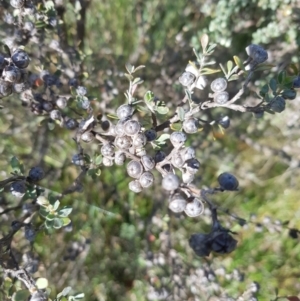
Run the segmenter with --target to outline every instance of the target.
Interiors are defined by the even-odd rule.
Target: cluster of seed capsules
[[[0,54],[0,73],[1,77],[0,82],[0,98],[6,97],[10,95],[14,92],[16,93],[20,93],[28,89],[27,82],[27,78],[28,74],[26,70],[29,64],[30,60],[29,55],[22,49],[18,48],[14,50],[8,55]]]

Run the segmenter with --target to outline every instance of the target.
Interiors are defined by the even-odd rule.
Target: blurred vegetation
[[[173,285],[171,279],[174,274],[181,276],[183,289],[189,292],[186,300],[221,300],[207,297],[204,293],[193,294],[188,284],[198,269],[212,270],[225,269],[226,275],[215,273],[220,289],[210,295],[220,296],[222,290],[236,299],[253,280],[260,284],[257,300],[273,300],[276,288],[282,296],[291,295],[300,296],[300,277],[299,270],[300,250],[299,237],[293,240],[289,235],[289,229],[300,228],[299,216],[300,104],[299,97],[288,102],[286,110],[282,114],[266,115],[261,119],[255,119],[251,113],[241,113],[218,108],[203,113],[204,120],[228,114],[231,119],[231,127],[223,133],[216,125],[190,137],[189,144],[197,148],[197,157],[202,165],[196,183],[198,187],[214,186],[219,173],[226,171],[234,173],[240,181],[240,192],[225,192],[215,197],[215,203],[247,221],[244,227],[225,214],[220,217],[224,224],[237,233],[238,249],[226,256],[211,255],[206,259],[196,257],[188,245],[188,239],[193,232],[209,231],[209,216],[205,215],[194,219],[172,214],[167,210],[168,196],[160,189],[160,178],[157,174],[155,187],[137,195],[127,190],[128,180],[124,167],[103,168],[99,178],[86,177],[83,181],[83,191],[63,198],[63,204],[72,206],[72,232],[59,230],[49,234],[41,231],[34,242],[33,249],[41,264],[34,276],[48,278],[53,297],[68,285],[76,292],[85,292],[85,301],[112,300],[148,300],[149,287],[170,289]],[[271,72],[278,72],[291,63],[299,64],[300,26],[300,1],[277,0],[187,1],[156,0],[150,1],[135,0],[95,1],[63,0],[62,40],[79,50],[80,62],[81,82],[96,99],[93,104],[97,110],[112,110],[125,101],[126,79],[122,76],[127,62],[136,66],[143,63],[147,67],[139,72],[145,81],[136,93],[142,95],[147,90],[151,90],[168,104],[172,113],[185,94],[177,81],[189,60],[194,60],[192,47],[200,48],[199,37],[206,32],[212,41],[219,45],[214,55],[216,62],[225,64],[234,54],[246,58],[245,47],[251,43],[262,44],[269,52],[269,60],[274,66]],[[45,126],[44,117],[36,117],[21,106],[17,97],[13,96],[0,102],[4,107],[0,113],[0,180],[8,178],[10,173],[9,161],[13,155],[20,159],[28,171],[32,166],[42,165],[47,173],[40,185],[54,192],[61,192],[75,180],[80,171],[71,162],[72,155],[76,153],[76,146],[68,131],[57,126],[52,131]],[[247,104],[254,101],[252,94],[264,85],[269,77],[262,71],[252,82],[249,93],[240,101]],[[84,40],[80,41],[77,24],[82,16],[80,6],[85,6]],[[16,206],[16,200],[6,192],[0,197],[1,205]],[[13,246],[24,245],[22,252],[30,250],[23,242],[23,234],[19,233]],[[1,216],[1,232],[7,232],[11,221]],[[174,266],[169,249],[174,250],[179,264]],[[233,83],[230,87],[232,94],[238,90]],[[14,220],[21,214],[21,210],[14,212]],[[90,148],[91,154],[98,150],[95,145]],[[160,255],[161,261],[148,259]],[[78,254],[73,249],[80,246]],[[238,277],[231,276],[238,270]]]

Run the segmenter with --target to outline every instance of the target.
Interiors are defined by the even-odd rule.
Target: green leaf
[[[228,80],[228,81],[232,81],[240,79],[238,78],[240,77],[236,74],[235,74],[231,76],[230,77]]]
[[[260,90],[259,94],[263,97],[265,97],[265,96],[269,91],[269,85],[267,84],[265,84]]]
[[[156,142],[163,142],[169,139],[170,138],[170,134],[165,133],[163,134],[157,139],[156,138]]]
[[[45,218],[49,215],[49,210],[48,212],[47,208],[43,207],[40,207],[39,212],[41,216]]]
[[[153,101],[154,97],[154,93],[151,91],[147,91],[144,96],[144,98],[145,102],[149,102]]]
[[[238,56],[234,56],[233,58],[235,63],[240,69],[245,70],[244,66],[241,60]]]
[[[206,52],[206,54],[210,54],[209,55],[213,53],[215,48],[217,47],[217,44],[210,44]]]
[[[283,84],[284,81],[286,76],[286,72],[284,71],[283,71],[279,73],[278,76],[278,82],[281,84]]]
[[[219,65],[225,76],[227,77],[227,73],[223,65],[220,63]]]
[[[45,207],[49,206],[50,203],[48,199],[44,196],[39,196],[37,199],[37,204],[41,206]]]
[[[73,208],[69,206],[66,206],[64,207],[58,211],[59,218],[60,217],[66,217],[72,212]]]
[[[64,223],[62,219],[60,218],[55,218],[53,221],[53,228],[58,229],[64,226]]]
[[[128,73],[131,74],[134,69],[134,66],[129,63],[126,63],[125,67]]]
[[[196,57],[198,62],[201,62],[201,58],[202,58],[201,54],[199,54],[193,47],[193,51]]]
[[[84,293],[80,293],[74,296],[75,301],[76,300],[79,300],[84,298],[85,294]]]
[[[45,223],[45,227],[48,229],[52,229],[53,228],[53,224],[54,224],[53,220],[46,220]]]
[[[141,78],[135,78],[132,84],[134,85],[138,85],[144,82]]]
[[[133,73],[143,68],[145,68],[145,65],[142,65],[135,67],[133,72],[131,73]]]
[[[63,226],[66,226],[70,224],[71,223],[71,219],[68,217],[65,217],[61,218],[61,220],[63,224]]]
[[[179,118],[183,123],[185,115],[185,110],[181,107],[178,107],[176,110],[177,113]]]
[[[203,34],[200,39],[201,45],[204,53],[206,52],[206,48],[207,48],[209,42],[209,38],[207,34]]]
[[[53,209],[55,212],[58,208],[60,204],[60,201],[58,200],[57,199],[53,205]]]
[[[233,63],[230,59],[227,63],[227,69],[228,75],[230,73],[233,67]]]
[[[182,127],[183,126],[179,123],[173,123],[175,124],[171,124],[170,128],[175,131],[181,131]]]
[[[46,217],[47,222],[48,220],[51,221],[53,221],[56,217],[57,219],[57,215],[49,213]]]
[[[159,114],[164,115],[168,113],[169,112],[169,108],[164,106],[158,106],[157,105],[156,110]]]
[[[272,78],[269,83],[269,85],[271,89],[273,92],[274,94],[276,92],[277,88],[277,81],[276,80]]]
[[[20,290],[14,293],[12,297],[12,301],[21,301],[28,300],[29,295],[30,297],[30,293],[27,289],[25,290]]]
[[[14,173],[21,174],[25,173],[24,172],[23,164],[21,164],[19,160],[14,156],[13,156],[10,161],[11,168],[12,168]]]
[[[202,75],[207,74],[212,74],[217,73],[221,71],[220,69],[203,68],[201,71],[201,73]]]
[[[60,292],[57,296],[57,298],[62,298],[60,297],[67,296],[69,294],[72,289],[69,285],[68,287],[65,287],[62,292]]]
[[[38,289],[44,289],[48,287],[48,280],[45,278],[39,278],[35,281],[37,282],[35,283]]]
[[[95,159],[94,162],[96,165],[100,165],[102,163],[102,159],[103,159],[102,155],[98,155]]]

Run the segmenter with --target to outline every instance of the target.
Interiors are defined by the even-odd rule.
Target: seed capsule
[[[133,136],[133,146],[136,148],[141,148],[146,145],[147,140],[145,134],[141,132]]]
[[[143,188],[138,180],[134,180],[130,182],[129,183],[128,185],[130,190],[136,193],[138,193],[142,191],[143,189]]]
[[[224,91],[223,92],[219,92],[214,95],[214,102],[215,102],[221,105],[225,104],[229,99],[229,95],[228,92]]]
[[[118,165],[122,165],[124,164],[126,159],[126,155],[121,151],[117,151],[115,154],[114,161],[115,159],[115,164]]]
[[[0,98],[3,98],[9,96],[11,93],[12,95],[13,88],[12,90],[12,85],[11,83],[6,81],[0,80]]]
[[[109,157],[103,157],[102,162],[103,165],[107,167],[113,166],[113,159]]]
[[[173,132],[170,137],[170,140],[174,147],[177,148],[181,148],[184,144],[187,138],[185,134],[186,133],[180,132]]]
[[[91,132],[86,132],[81,135],[81,140],[86,143],[89,143],[93,141],[95,137],[93,133]]]
[[[142,187],[147,188],[153,185],[154,181],[154,177],[152,173],[148,171],[145,172],[140,176],[139,181]]]
[[[162,185],[163,189],[167,190],[168,191],[176,190],[179,186],[180,185],[180,181],[177,175],[173,174],[174,173],[169,173],[164,177],[162,181]]]
[[[227,82],[225,78],[218,78],[213,81],[212,80],[211,87],[210,85],[212,91],[215,92],[221,92],[226,90],[227,86]]]
[[[186,206],[185,210],[184,210],[187,215],[191,217],[195,217],[201,215],[203,213],[204,209],[203,203],[202,203],[200,199],[196,198],[192,198]]]
[[[143,168],[141,163],[137,161],[133,160],[127,164],[127,172],[130,177],[135,178],[139,178],[141,175],[143,171]]]
[[[124,119],[132,116],[133,112],[134,112],[134,108],[130,105],[126,104],[124,104],[119,107],[118,106],[117,112],[116,112],[119,119]]]
[[[126,135],[130,136],[134,136],[135,135],[140,131],[141,127],[140,123],[138,121],[134,120],[128,120],[124,125],[124,130]]]
[[[184,72],[179,78],[179,82],[184,86],[186,87],[191,85],[193,84],[195,80],[195,76],[190,72]]]
[[[178,194],[175,194],[172,198],[169,204],[169,209],[174,212],[177,213],[183,212],[185,210],[187,203],[185,199],[182,195]]]
[[[144,155],[141,157],[141,161],[144,167],[144,168],[146,171],[151,170],[155,167],[155,161],[151,156],[147,155]]]
[[[199,127],[199,121],[195,118],[189,118],[185,120],[184,120],[182,125],[185,132],[190,134],[195,133],[198,131]]]
[[[114,153],[114,146],[112,144],[108,143],[106,144],[105,144],[101,147],[101,151],[100,149],[102,155],[105,157],[113,157]]]
[[[114,143],[117,148],[125,150],[130,148],[132,144],[132,140],[131,137],[127,136],[124,136],[120,137],[116,137]]]

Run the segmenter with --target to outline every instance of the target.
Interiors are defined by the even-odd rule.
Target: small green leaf
[[[200,62],[202,58],[201,54],[199,54],[193,47],[193,51],[196,57],[198,62]]]
[[[19,160],[14,156],[13,156],[10,161],[11,168],[12,168],[14,173],[21,174],[25,173],[24,172],[23,168],[23,164],[21,164]]]
[[[279,84],[283,84],[284,81],[286,77],[286,72],[285,71],[281,71],[278,75],[278,80]]]
[[[170,138],[170,134],[165,133],[163,134],[157,139],[156,138],[156,142],[163,142],[169,139]]]
[[[192,100],[191,92],[187,89],[185,89],[185,93],[187,97],[191,102]]]
[[[219,65],[225,76],[227,77],[227,73],[223,65],[220,63]]]
[[[207,74],[212,74],[217,73],[221,71],[220,69],[203,68],[201,71],[201,73],[202,75]]]
[[[37,199],[37,204],[41,206],[46,207],[50,204],[49,200],[44,196],[39,196]]]
[[[240,77],[236,74],[235,74],[231,76],[230,77],[228,80],[228,81],[232,81],[240,79],[238,78]]]
[[[27,290],[20,290],[16,292],[15,292],[12,297],[12,301],[21,301],[28,300],[29,295],[30,297],[30,292]]]
[[[60,292],[57,296],[57,298],[62,298],[60,297],[67,296],[69,294],[72,289],[69,285],[68,287],[65,287],[62,292]]]
[[[128,73],[131,74],[134,69],[134,65],[133,67],[130,63],[126,63],[125,67]]]
[[[143,68],[145,68],[145,65],[142,65],[135,67],[133,72],[131,73],[133,73]]]
[[[276,92],[277,86],[277,81],[276,80],[272,78],[269,83],[269,85],[271,89],[273,92],[274,94]]]
[[[74,296],[75,301],[76,300],[79,300],[84,298],[85,294],[84,293],[80,293]]]
[[[116,116],[118,115],[112,114],[107,114],[107,118],[108,117],[112,119],[120,119]]]
[[[144,98],[145,102],[149,102],[153,101],[154,97],[154,93],[151,91],[147,91],[144,96]]]
[[[53,209],[55,212],[58,208],[60,204],[60,201],[58,200],[57,199],[53,205]]]
[[[171,124],[170,128],[175,131],[181,131],[182,127],[183,126],[179,123],[173,123],[175,124]]]
[[[132,84],[134,85],[138,85],[144,82],[141,78],[135,78]]]
[[[227,69],[228,75],[230,73],[233,67],[233,63],[230,59],[227,63]]]
[[[45,227],[48,229],[52,229],[53,228],[53,224],[54,224],[53,220],[46,220],[45,223]]]
[[[234,56],[233,58],[235,63],[240,69],[245,70],[244,66],[241,60],[238,56]]]
[[[35,283],[38,289],[44,289],[48,287],[48,280],[45,278],[39,278],[35,281],[37,282]]]
[[[64,226],[64,223],[62,219],[60,218],[55,218],[53,221],[53,228],[58,229]]]
[[[100,165],[102,163],[102,159],[103,159],[102,155],[98,155],[95,159],[94,162],[96,165]]]
[[[157,105],[156,110],[159,114],[164,115],[168,113],[169,112],[169,108],[164,106],[158,106]]]
[[[53,221],[56,217],[57,219],[57,215],[49,213],[46,217],[47,222],[48,220],[51,221]]]
[[[40,207],[39,212],[42,217],[46,218],[48,216],[49,212],[47,209],[48,208],[42,207]]]
[[[73,208],[69,206],[66,206],[64,207],[58,211],[59,218],[60,217],[66,217],[72,212]]]
[[[185,114],[185,110],[181,107],[178,107],[176,111],[177,111],[178,116],[181,121],[184,121]]]
[[[71,220],[69,217],[64,217],[62,218],[61,219],[61,220],[63,224],[63,226],[66,226],[70,224]]]
[[[269,85],[267,84],[265,84],[261,89],[259,93],[263,98],[269,91]]]
[[[217,44],[210,44],[206,52],[206,54],[210,55],[211,54],[215,51],[214,50],[217,46]]]

